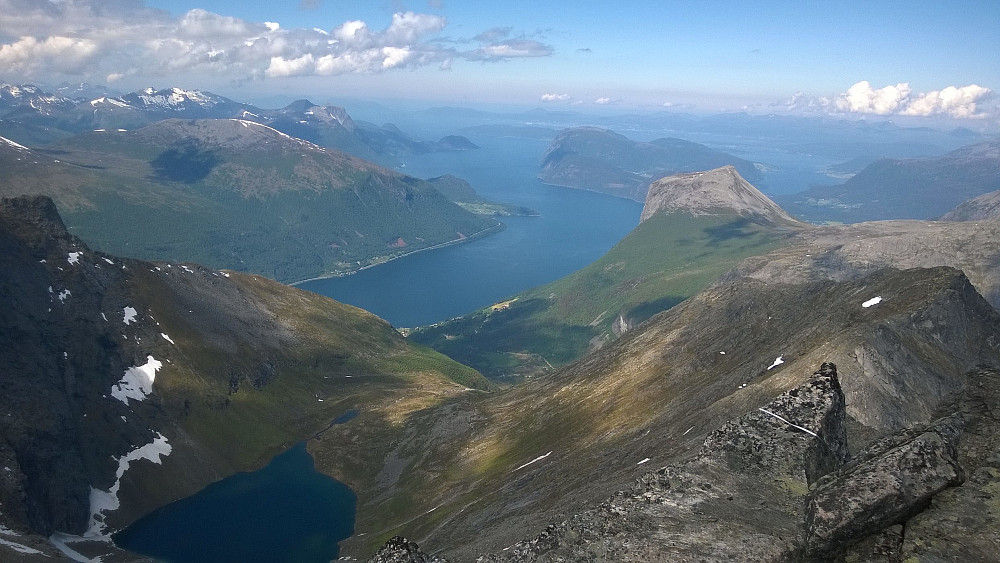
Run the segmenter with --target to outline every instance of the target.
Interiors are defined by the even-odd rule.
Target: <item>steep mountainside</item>
[[[106,536],[146,513],[232,473],[257,468],[294,443],[322,434],[334,419],[351,409],[361,412],[350,424],[339,425],[366,447],[362,453],[341,442],[342,455],[320,467],[356,487],[369,474],[357,460],[386,454],[400,422],[416,411],[489,385],[479,374],[436,353],[408,343],[384,321],[360,310],[256,276],[211,270],[194,264],[142,262],[93,251],[64,229],[51,199],[20,197],[0,202],[0,347],[0,479],[0,561],[15,557],[11,544],[54,554],[45,537],[82,553],[110,549]]]
[[[650,182],[664,176],[681,172],[692,172],[733,164],[743,176],[755,180],[759,175],[753,163],[699,144],[679,139],[659,139],[646,143],[633,141],[611,131],[594,127],[576,127],[559,132],[543,156],[539,178],[546,183],[601,192],[644,202]]]
[[[945,221],[968,221],[995,220],[1000,218],[1000,191],[994,191],[966,201],[961,204],[941,217],[940,220]]]
[[[139,130],[91,132],[65,139],[41,151],[0,143],[0,160],[11,165],[0,169],[0,195],[41,194],[54,198],[71,230],[101,250],[146,259],[184,259],[209,265],[259,273],[281,281],[295,281],[323,275],[347,273],[416,250],[492,232],[501,227],[495,219],[473,215],[447,200],[427,182],[391,171],[365,161],[294,138],[252,121],[234,120],[164,120]]]
[[[364,514],[380,514],[378,520],[359,519],[358,532],[381,533],[349,539],[350,549],[373,548],[393,534],[402,534],[457,561],[474,560],[477,553],[496,552],[518,540],[541,532],[544,526],[594,506],[647,470],[647,464],[668,465],[694,455],[708,436],[734,418],[750,413],[786,436],[788,431],[757,410],[802,384],[823,361],[836,362],[845,403],[844,412],[849,450],[857,456],[871,442],[908,427],[933,422],[941,406],[963,387],[968,372],[980,366],[1000,366],[1000,314],[984,300],[961,272],[948,268],[879,270],[853,280],[770,283],[744,278],[724,282],[651,319],[604,348],[547,377],[528,381],[505,393],[473,402],[463,398],[414,419],[407,437],[395,444],[375,493],[360,501]],[[761,463],[760,474],[721,488],[750,513],[755,500],[785,501],[767,491],[784,488],[800,499],[818,473],[806,480]],[[681,481],[676,490],[696,504],[709,493],[700,485],[687,497],[685,492],[698,483]],[[409,505],[389,503],[389,491],[409,493]],[[770,523],[793,530],[795,521],[777,522],[783,515],[775,512]],[[817,432],[816,427],[796,417],[788,420]],[[711,521],[702,526],[706,534],[718,533]],[[733,440],[748,447],[747,455],[759,450],[749,442]],[[753,468],[755,462],[734,461],[735,466]]]
[[[931,219],[939,217],[964,201],[992,191],[1000,190],[1000,142],[992,141],[960,148],[943,156],[906,159],[882,159],[870,165],[842,184],[833,186],[818,186],[796,194],[776,197],[777,201],[787,210],[798,217],[812,221],[854,222],[889,219]]]
[[[673,306],[705,288],[747,256],[766,253],[786,242],[797,230],[807,227],[788,216],[729,166],[703,173],[675,175],[652,184],[640,225],[595,263],[555,282],[525,292],[506,301],[459,318],[415,330],[409,338],[428,345],[496,379],[514,379],[539,373],[572,361],[624,333],[655,314]]]

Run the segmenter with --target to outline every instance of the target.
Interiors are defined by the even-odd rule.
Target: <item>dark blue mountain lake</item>
[[[266,467],[254,472],[237,474],[211,485],[194,495],[158,509],[114,536],[115,543],[125,549],[164,561],[182,563],[212,563],[258,561],[279,562],[328,562],[339,557],[338,542],[353,534],[356,496],[346,485],[315,471],[313,461],[303,442],[274,458]]]

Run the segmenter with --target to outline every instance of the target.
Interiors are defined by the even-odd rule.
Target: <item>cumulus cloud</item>
[[[568,94],[545,93],[540,98],[541,102],[546,102],[567,101],[572,97]]]
[[[962,87],[949,86],[941,90],[914,94],[908,82],[876,88],[867,81],[860,81],[825,105],[829,108],[837,112],[889,115],[929,116],[942,115],[958,118],[968,118],[981,117],[985,114],[978,111],[978,104],[991,96],[991,90],[974,84]]]
[[[908,99],[911,90],[908,83],[900,83],[894,86],[891,85],[876,89],[867,81],[862,81],[855,84],[844,93],[837,97],[834,102],[836,109],[843,112],[860,113],[869,113],[883,115],[896,113]]]
[[[973,84],[963,87],[950,86],[938,91],[934,91],[916,96],[902,113],[908,115],[928,116],[938,114],[945,114],[959,118],[967,118],[981,116],[977,111],[977,103],[987,99],[992,95],[990,89]]]
[[[512,37],[510,28],[495,28],[477,35],[477,47],[461,50],[437,37],[448,23],[443,16],[402,11],[394,14],[385,29],[372,28],[366,21],[351,20],[329,29],[284,28],[274,22],[254,22],[195,8],[178,17],[147,6],[143,0],[0,0],[0,66],[10,79],[31,80],[61,74],[88,74],[99,80],[129,76],[155,77],[180,73],[210,74],[238,79],[355,73],[378,73],[430,65],[449,70],[455,59],[490,62],[551,55],[552,47],[526,37]],[[301,0],[299,8],[312,11],[321,5],[320,0]]]
[[[32,74],[43,68],[51,68],[61,72],[72,73],[81,65],[86,63],[97,54],[99,46],[95,41],[62,36],[50,36],[41,40],[31,36],[26,36],[7,44],[0,45],[0,67],[10,72]]]

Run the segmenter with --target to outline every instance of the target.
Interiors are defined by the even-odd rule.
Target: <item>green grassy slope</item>
[[[567,363],[659,312],[668,309],[708,286],[719,276],[745,257],[765,253],[779,246],[790,231],[761,225],[732,215],[696,216],[685,213],[659,213],[644,222],[599,260],[569,276],[519,295],[510,300],[456,319],[413,331],[410,339],[430,346],[494,379],[520,377]]]

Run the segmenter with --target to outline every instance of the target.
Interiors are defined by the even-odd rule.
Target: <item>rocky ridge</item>
[[[992,220],[1000,219],[1000,191],[994,191],[982,195],[962,203],[941,217],[940,221],[969,221]]]
[[[798,561],[802,560],[933,561],[958,557],[975,560],[991,559],[1000,538],[992,528],[1000,513],[987,489],[1000,485],[1000,459],[992,448],[1000,437],[1000,371],[973,370],[939,410],[939,419],[894,433],[851,456],[845,402],[834,364],[824,363],[812,377],[758,409],[730,421],[706,437],[700,451],[692,458],[641,476],[631,488],[615,493],[599,506],[547,527],[540,535],[475,559],[480,562],[631,561]],[[372,561],[402,562],[427,560],[416,544],[395,537]]]

